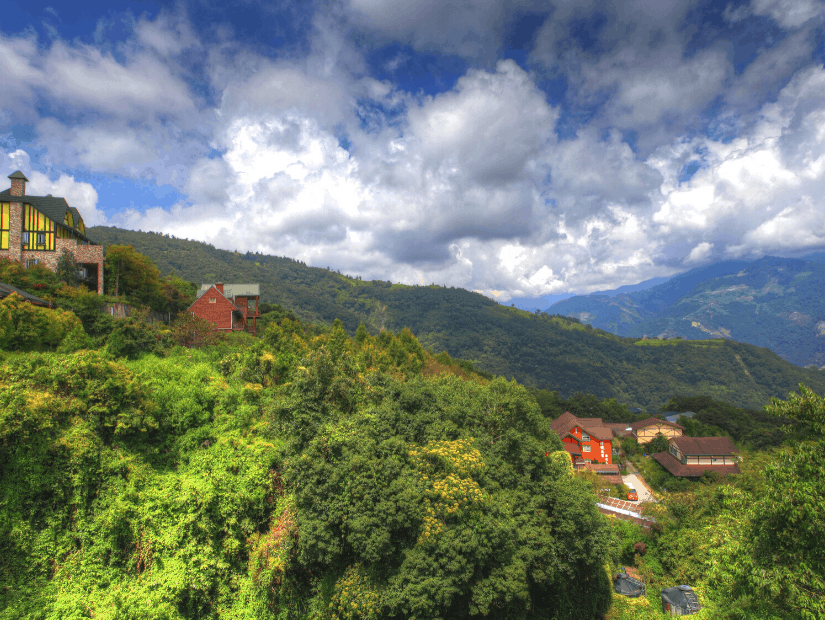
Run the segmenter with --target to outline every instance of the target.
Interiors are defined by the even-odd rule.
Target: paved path
[[[636,489],[639,498],[639,502],[655,501],[655,499],[641,479],[635,474],[629,474],[622,477],[624,484],[632,488]]]

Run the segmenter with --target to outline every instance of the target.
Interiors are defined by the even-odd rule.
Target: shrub
[[[73,313],[65,311],[58,311],[36,306],[26,301],[20,296],[14,293],[0,301],[0,347],[13,351],[25,351],[48,350],[57,348],[67,335],[78,330],[83,331],[81,323]]]

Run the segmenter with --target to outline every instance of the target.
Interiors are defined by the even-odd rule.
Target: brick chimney
[[[22,172],[18,170],[7,177],[12,180],[10,192],[11,196],[24,196],[26,193],[26,183],[28,180]]]
[[[216,282],[215,287],[219,292],[223,294],[224,292],[224,284],[222,283],[217,283]]]

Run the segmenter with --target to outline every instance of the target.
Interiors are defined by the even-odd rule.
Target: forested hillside
[[[201,349],[174,348],[130,361],[103,351],[6,354],[0,374],[0,618],[153,618],[157,619],[252,618],[598,618],[611,604],[610,584],[604,569],[616,542],[609,525],[597,511],[589,484],[571,475],[570,459],[527,390],[513,382],[485,378],[428,354],[409,331],[348,339],[338,322],[329,333],[316,336],[288,318],[256,342],[243,334]]]
[[[162,235],[95,226],[88,233],[99,242],[133,245],[138,251],[151,257],[165,275],[173,272],[182,279],[192,281],[260,282],[263,300],[292,309],[302,320],[330,324],[338,317],[351,335],[362,321],[373,335],[383,328],[396,332],[408,326],[426,347],[474,362],[478,367],[533,387],[558,391],[565,397],[581,391],[603,398],[613,397],[631,406],[658,410],[673,394],[690,395],[706,394],[742,407],[759,408],[772,397],[782,397],[802,382],[818,390],[825,390],[825,373],[792,365],[766,349],[729,341],[643,341],[617,337],[570,319],[527,312],[497,304],[482,295],[461,289],[432,286],[410,286],[378,281],[362,281],[324,269],[312,268],[287,258],[223,251],[199,242],[169,238]]]
[[[621,336],[640,337],[646,334],[691,339],[726,338],[768,348],[795,365],[825,367],[825,274],[825,266],[815,254],[809,260],[768,257],[753,261],[727,261],[687,272],[651,289],[611,297],[595,295],[574,297],[554,304],[548,311],[578,318],[583,322]]]

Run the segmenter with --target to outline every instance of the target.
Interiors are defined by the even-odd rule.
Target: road
[[[622,477],[623,483],[632,488],[636,489],[639,498],[639,502],[655,501],[654,497],[650,493],[647,488],[635,474],[629,474]]]

